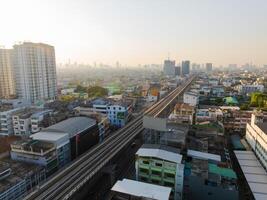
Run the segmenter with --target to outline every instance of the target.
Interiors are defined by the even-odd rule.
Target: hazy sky
[[[162,63],[169,53],[171,58],[179,61],[186,59],[199,63],[212,62],[218,65],[232,63],[242,64],[246,62],[252,62],[256,64],[267,64],[267,0],[0,0],[0,44],[10,48],[17,41],[31,41],[48,43],[55,46],[57,62],[66,62],[69,58],[73,61],[93,63],[94,61],[112,64],[116,62],[131,64]]]

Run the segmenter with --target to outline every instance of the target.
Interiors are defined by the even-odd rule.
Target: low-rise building
[[[64,166],[71,161],[70,142],[69,137],[67,133],[62,133],[52,132],[40,131],[40,132],[33,134],[30,136],[33,140],[51,143],[55,145],[56,151],[58,164],[58,168],[60,168]]]
[[[223,116],[223,112],[219,109],[215,108],[210,108],[208,109],[197,109],[196,114],[196,122],[200,122],[209,121],[214,122],[218,120],[222,120]]]
[[[99,131],[98,126],[96,120],[86,117],[72,117],[53,125],[46,128],[41,131],[43,132],[47,132],[53,134],[67,134],[70,141],[71,155],[71,160],[75,159],[97,143],[99,143]]]
[[[0,163],[0,199],[3,200],[22,200],[28,193],[29,192],[34,189],[35,186],[41,185],[46,178],[46,173],[44,168],[40,166],[32,164],[23,163],[15,161],[8,159],[2,159]]]
[[[184,174],[184,166],[182,163],[182,156],[176,148],[167,147],[156,145],[144,145],[136,152],[136,164],[135,162],[136,170],[136,179],[139,181],[150,183],[163,186],[171,187],[172,189],[170,199],[176,199],[174,200],[182,199],[183,184]]]
[[[14,131],[14,135],[19,136],[27,136],[31,134],[31,116],[34,111],[35,110],[30,108],[27,108],[20,110],[14,113],[13,112],[12,118]]]
[[[223,121],[224,127],[226,131],[230,131],[244,133],[246,129],[247,123],[249,123],[251,120],[252,111],[247,111],[236,109],[234,108],[236,107],[221,107],[224,117]]]
[[[181,103],[177,103],[175,106],[173,113],[173,114],[170,115],[169,118],[171,121],[176,121],[174,122],[181,123],[192,124],[193,120],[193,116],[195,112],[195,108],[194,107],[189,105],[190,104]]]
[[[46,110],[38,111],[31,115],[31,131],[32,133],[36,133],[40,131],[43,127],[44,129],[44,124],[43,122],[50,117],[53,111],[48,109],[49,110]]]
[[[13,108],[12,106],[0,105],[0,135],[3,136],[9,136],[14,134],[14,131],[12,119],[12,115],[16,112],[23,110],[23,107]]]
[[[48,174],[49,175],[56,171],[58,168],[58,161],[55,147],[52,143],[39,141],[30,139],[24,140],[16,141],[12,144],[11,145],[11,151],[10,153],[12,160],[35,164],[45,167],[47,175]]]
[[[225,95],[225,91],[223,86],[215,86],[211,88],[211,92],[210,95],[214,97],[224,97]]]
[[[110,121],[111,125],[118,127],[122,127],[126,125],[126,124],[129,120],[130,115],[132,112],[132,101],[117,101],[107,107],[107,114]]]
[[[226,199],[237,200],[239,199],[237,183],[237,178],[236,174],[226,163],[222,163],[218,161],[219,156],[209,154],[200,152],[201,153],[192,153],[187,155],[187,161],[185,164],[184,190],[184,195],[185,199],[196,200],[202,199],[209,200],[222,200]]]
[[[191,92],[185,92],[183,96],[183,102],[190,105],[191,106],[197,106],[199,103],[199,95],[195,93]]]
[[[262,85],[252,85],[243,84],[236,86],[237,91],[238,89],[239,94],[244,95],[250,94],[254,92],[264,92],[264,86]]]

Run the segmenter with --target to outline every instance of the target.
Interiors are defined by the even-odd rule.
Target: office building
[[[36,102],[39,100],[50,100],[56,98],[56,71],[55,54],[54,47],[49,45],[40,43],[35,43],[25,42],[21,44],[14,45],[14,73],[16,85],[16,92],[19,98],[26,99],[32,102]]]
[[[206,63],[206,70],[207,72],[211,72],[213,68],[212,67],[212,63]]]
[[[12,50],[10,49],[6,49],[0,48],[0,98],[9,98],[15,95],[15,91],[13,73],[13,69],[12,54]]]
[[[179,152],[178,149],[170,147],[157,145],[149,145],[145,144],[139,149],[136,154],[136,164],[135,162],[136,170],[136,178],[138,181],[150,183],[163,186],[170,187],[172,188],[171,192],[170,199],[174,199],[177,200],[182,199],[183,184],[184,176],[184,166],[182,163],[182,156]]]
[[[181,73],[183,76],[191,74],[190,73],[190,61],[186,60],[188,61],[182,61],[182,73]]]
[[[170,59],[166,60],[165,59],[163,69],[164,75],[169,76],[175,76],[175,61],[169,60]]]
[[[267,138],[267,123],[265,120],[263,113],[255,111],[254,112],[251,117],[251,122],[249,123],[247,123],[246,132],[246,136],[245,136],[247,141],[256,155],[262,165],[265,169],[266,171],[267,167],[267,144],[266,146]]]

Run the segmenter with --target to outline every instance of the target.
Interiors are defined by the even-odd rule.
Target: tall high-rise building
[[[188,75],[190,72],[190,61],[186,60],[187,61],[182,61],[182,75]]]
[[[181,67],[180,66],[176,66],[175,69],[175,76],[180,76],[181,74]]]
[[[9,98],[15,94],[14,82],[13,73],[12,53],[12,49],[1,49],[0,47],[0,98]]]
[[[44,100],[55,99],[56,95],[56,71],[55,54],[54,47],[43,43],[37,43],[25,42],[21,44],[14,45],[14,71],[16,86],[16,92],[19,98],[30,100],[31,102],[35,102],[39,100]]]
[[[169,60],[170,59],[164,61],[164,65],[163,69],[164,75],[169,76],[175,76],[175,61]]]
[[[212,70],[212,63],[206,63],[206,70],[207,72],[211,72]]]

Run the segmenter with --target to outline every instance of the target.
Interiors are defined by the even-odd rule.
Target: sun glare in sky
[[[24,41],[43,42],[55,46],[57,62],[65,62],[70,59],[74,61],[87,63],[100,62],[113,64],[117,61],[131,65],[153,63],[162,63],[170,51],[170,58],[179,60],[188,59],[197,62],[211,62],[218,65],[232,63],[242,64],[248,62],[252,62],[256,64],[266,64],[267,34],[267,0],[226,0],[220,1],[210,0],[94,0],[9,0],[1,2],[0,13],[0,44],[10,48],[15,42]]]

